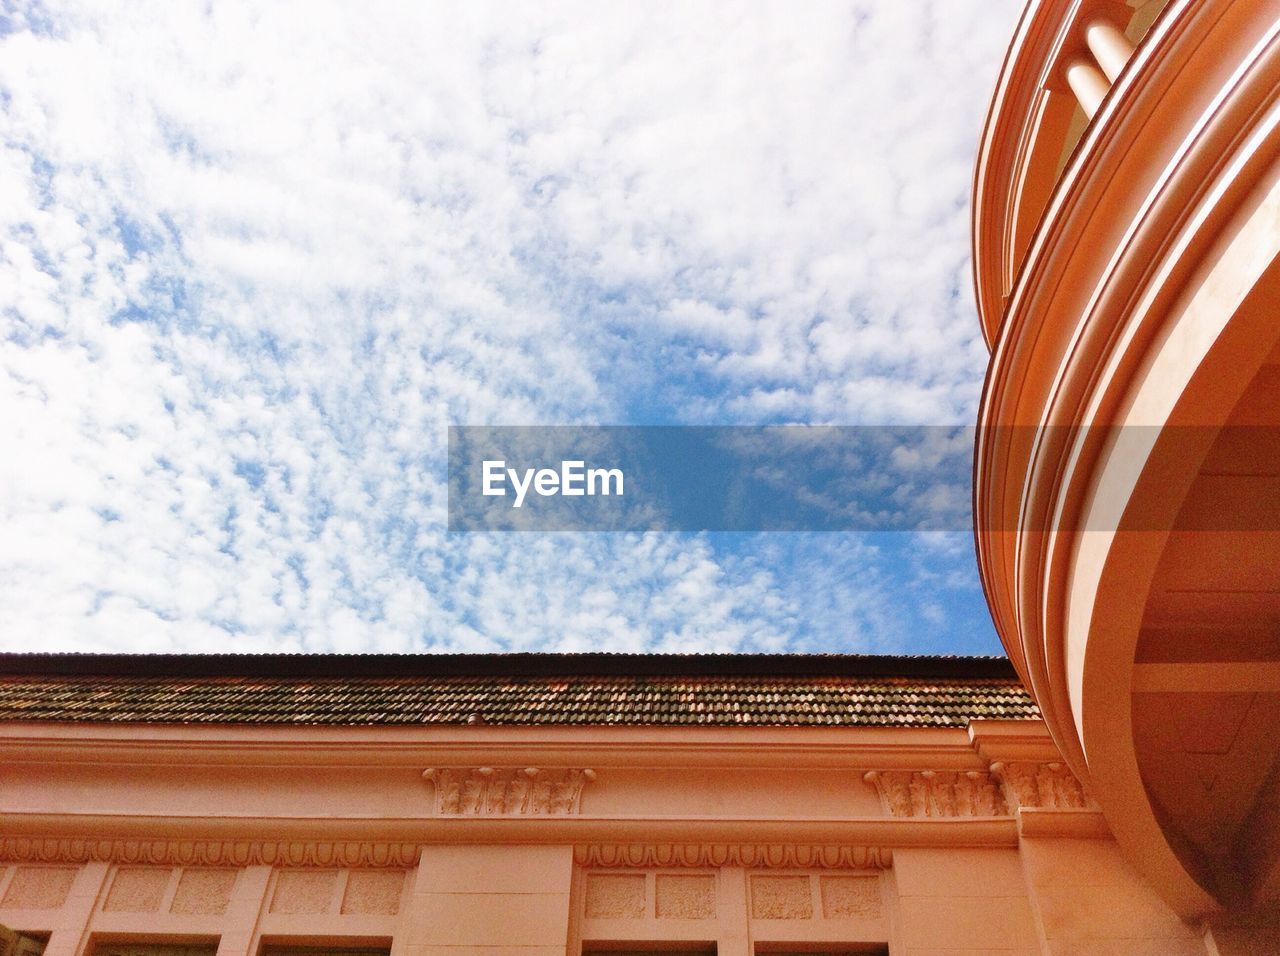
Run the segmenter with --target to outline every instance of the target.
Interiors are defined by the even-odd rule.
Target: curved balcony
[[[1006,59],[982,141],[975,181],[974,260],[979,313],[993,355],[981,406],[975,462],[976,539],[983,584],[1002,640],[1076,773],[1090,786],[1130,859],[1177,910],[1187,917],[1280,904],[1280,646],[1280,518],[1265,503],[1280,502],[1280,246],[1280,0],[1173,0],[1166,5],[1031,0]]]
[[[1020,265],[1025,261],[1033,233],[1043,218],[1049,199],[1084,131],[1168,0],[1140,0],[1133,6],[1111,0],[1076,2],[1032,2],[1025,10],[1004,64],[981,142],[975,178],[973,244],[978,304],[984,335],[989,346],[993,345]]]

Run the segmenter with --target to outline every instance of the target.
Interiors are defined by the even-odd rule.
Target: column
[[[1086,27],[1085,38],[1091,52],[1109,81],[1113,84],[1135,51],[1134,47],[1119,29],[1108,21],[1094,21]]]
[[[1081,107],[1091,120],[1098,108],[1109,90],[1109,84],[1106,78],[1094,64],[1079,57],[1069,62],[1066,69],[1066,78]]]

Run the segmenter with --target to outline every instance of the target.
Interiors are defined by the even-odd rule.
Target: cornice
[[[1054,762],[996,762],[991,765],[990,775],[1002,784],[1008,803],[1021,809],[1050,810],[1080,810],[1097,811],[1097,807],[1085,788],[1064,763]]]
[[[166,767],[268,767],[404,769],[420,773],[428,767],[511,766],[513,758],[533,767],[678,768],[761,770],[798,769],[866,769],[927,766],[958,770],[982,766],[964,729],[881,727],[826,728],[568,727],[322,727],[182,726],[0,723],[0,761],[7,765],[54,764]]]
[[[1095,808],[1083,809],[1025,808],[1018,813],[1019,835],[1025,839],[1047,838],[1110,839],[1113,835],[1102,813]]]
[[[863,780],[876,788],[886,813],[898,818],[974,818],[1007,816],[1024,809],[1097,811],[1097,807],[1085,788],[1061,760],[995,762],[985,771],[972,770],[963,772],[913,771],[868,771]]]
[[[165,814],[19,812],[0,814],[0,861],[145,863],[181,866],[414,866],[423,844],[573,844],[580,864],[603,867],[687,866],[694,867],[876,868],[889,865],[892,847],[1015,846],[1020,836],[1019,809],[1032,806],[1077,806],[1073,802],[1010,796],[1014,780],[1047,772],[1070,776],[1060,763],[1025,763],[1028,755],[1056,755],[1042,722],[989,719],[975,724],[967,735],[947,734],[948,747],[895,748],[890,766],[867,770],[868,762],[847,766],[849,788],[869,784],[882,791],[884,815],[849,817],[719,817],[662,815],[660,803],[650,816],[583,816],[580,795],[598,776],[586,767],[450,764],[424,770],[421,805],[414,816],[378,817],[189,816]],[[991,754],[1022,759],[1024,764],[990,764]]]
[[[1024,721],[1016,720],[985,719],[972,721],[969,727],[969,736],[975,751],[988,762],[1026,761],[1044,763],[1061,761],[1061,755],[1043,721]]]

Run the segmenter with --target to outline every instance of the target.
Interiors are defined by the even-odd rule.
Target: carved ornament
[[[435,792],[435,813],[440,816],[567,815],[579,813],[582,788],[597,775],[590,769],[491,768],[434,768],[424,771],[423,778],[433,783]]]
[[[927,771],[870,771],[864,775],[864,781],[876,788],[886,809],[895,817],[984,817],[1008,815],[1009,811],[996,780],[988,772],[975,770],[958,772]]]
[[[1046,763],[1026,762],[996,762],[991,765],[991,773],[1002,782],[1006,797],[1011,805],[1021,808],[1066,809],[1093,809],[1095,805],[1079,781],[1065,764],[1057,762]]]

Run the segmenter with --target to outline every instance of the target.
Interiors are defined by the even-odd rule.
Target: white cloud
[[[0,594],[0,643],[11,649],[780,649],[800,646],[905,648],[921,620],[904,596],[937,582],[972,602],[972,576],[924,578],[886,565],[880,550],[851,538],[736,549],[674,536],[452,536],[443,532],[443,441],[447,423],[635,422],[960,422],[972,416],[984,358],[967,282],[967,190],[978,126],[1014,14],[1011,2],[708,3],[276,4],[87,3],[14,9],[0,48]]]

